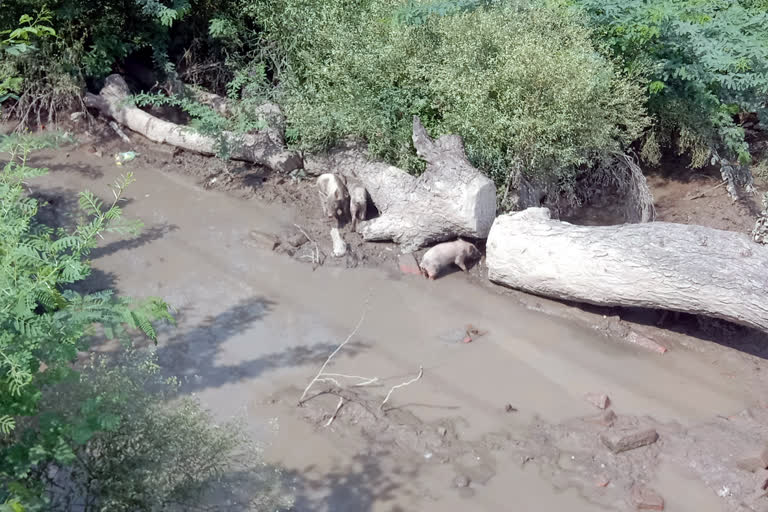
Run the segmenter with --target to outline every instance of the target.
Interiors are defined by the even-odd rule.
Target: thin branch
[[[334,412],[329,419],[325,426],[326,427],[330,426],[335,419],[344,402],[344,398],[340,397],[336,408]]]
[[[315,377],[310,382],[302,394],[298,402],[299,405],[302,405],[307,394],[311,387],[321,378],[322,378],[323,372],[331,360],[352,338],[357,332],[364,321],[367,311],[367,307],[365,308],[357,324],[354,329],[347,337],[329,356],[324,363]]]
[[[690,200],[694,200],[702,197],[706,194],[719,188],[727,184],[728,182],[724,180],[717,185],[708,189],[704,190],[704,191],[689,198],[687,199]]]
[[[354,379],[358,379],[364,381],[353,385],[353,387],[359,387],[369,385],[374,383],[378,381],[378,377],[372,377],[372,378],[360,376],[350,375],[331,373],[324,373],[323,375],[326,377],[336,377]]]
[[[293,224],[307,239],[307,240],[313,244],[315,248],[315,252],[313,255],[313,264],[320,264],[320,252],[318,244],[310,237],[302,227],[297,224]]]
[[[384,406],[390,398],[392,394],[396,389],[407,386],[416,382],[422,378],[423,374],[423,366],[420,366],[418,375],[414,378],[406,382],[393,386],[390,390],[381,404],[379,408],[382,411]]]

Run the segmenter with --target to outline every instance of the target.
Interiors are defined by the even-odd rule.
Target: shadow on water
[[[380,504],[402,497],[405,493],[400,482],[412,481],[416,476],[415,471],[396,468],[388,470],[382,467],[381,460],[392,455],[388,451],[367,454],[359,454],[354,456],[350,464],[344,468],[321,472],[311,465],[302,471],[292,471],[285,474],[288,485],[292,487],[295,498],[294,512],[371,512],[377,503],[379,509],[391,512],[405,512],[403,508],[394,504],[388,509],[382,509]]]
[[[261,297],[253,297],[241,301],[218,315],[207,318],[191,329],[174,335],[158,349],[160,363],[174,373],[191,377],[184,387],[184,392],[194,392],[209,388],[214,388],[245,379],[255,378],[270,370],[302,365],[313,362],[321,363],[328,354],[338,346],[338,341],[293,346],[280,351],[259,356],[232,364],[216,364],[217,356],[224,351],[224,344],[229,340],[250,330],[277,306],[274,301]],[[362,342],[351,342],[344,346],[345,356],[355,356],[369,345]],[[268,343],[270,341],[255,339],[254,344]]]

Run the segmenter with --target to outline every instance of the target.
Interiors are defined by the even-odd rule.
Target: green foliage
[[[570,0],[569,4],[586,13],[595,31],[596,38],[605,43],[611,54],[629,71],[641,74],[649,95],[648,107],[657,120],[654,138],[648,139],[651,145],[669,145],[675,138],[680,151],[691,151],[694,166],[706,165],[711,150],[719,151],[729,158],[738,159],[741,164],[748,164],[750,157],[743,130],[734,121],[734,114],[741,112],[759,112],[764,122],[768,122],[765,100],[768,95],[768,13],[765,2],[718,0],[688,0],[676,2],[660,0]],[[658,156],[658,151],[648,147],[644,153],[649,157]]]
[[[409,170],[421,169],[411,143],[411,116],[419,115],[433,136],[455,132],[463,136],[471,159],[502,184],[509,169],[520,163],[527,174],[540,176],[567,187],[583,169],[625,147],[641,134],[647,123],[644,113],[642,91],[617,73],[612,64],[597,53],[580,21],[557,9],[505,2],[452,2],[453,8],[437,8],[435,3],[414,2],[405,7],[398,0],[373,0],[361,4],[347,0],[253,0],[244,12],[258,20],[265,30],[265,44],[272,45],[284,64],[277,72],[281,79],[276,96],[288,115],[288,133],[302,148],[315,149],[331,146],[340,138],[349,135],[365,137],[373,153]]]
[[[18,75],[11,61],[30,58],[36,49],[35,42],[39,39],[56,36],[55,30],[47,24],[51,22],[52,14],[46,6],[42,6],[35,17],[25,14],[20,16],[17,28],[0,31],[0,78],[0,104],[8,99],[18,99],[18,94],[23,88],[23,78]]]
[[[86,349],[97,324],[108,337],[128,340],[128,331],[137,330],[156,341],[156,333],[151,322],[161,319],[172,321],[166,304],[159,299],[152,298],[136,303],[107,291],[82,295],[72,290],[71,285],[86,278],[91,272],[87,256],[96,245],[102,233],[136,234],[140,224],[122,220],[120,203],[124,189],[133,179],[131,175],[120,178],[112,189],[112,201],[105,203],[89,192],[82,193],[78,199],[87,219],[71,230],[53,229],[35,221],[39,203],[25,193],[25,181],[44,174],[45,170],[31,167],[28,160],[33,150],[57,145],[57,137],[40,138],[26,135],[0,138],[0,150],[10,155],[0,174],[0,310],[0,480],[0,492],[13,481],[26,479],[43,460],[67,465],[73,458],[59,430],[19,428],[20,422],[38,421],[43,390],[73,376],[71,365],[79,351]]]
[[[41,408],[44,412],[39,421],[26,427],[40,432],[39,437],[48,438],[45,431],[54,430],[61,441],[58,450],[66,459],[65,479],[48,470],[61,464],[49,460],[34,470],[48,490],[48,510],[114,511],[227,509],[269,511],[285,510],[293,501],[281,486],[279,472],[264,463],[260,447],[253,444],[238,423],[217,424],[195,399],[179,397],[179,381],[163,377],[154,354],[129,350],[117,358],[93,357],[80,373],[45,391],[41,399]]]

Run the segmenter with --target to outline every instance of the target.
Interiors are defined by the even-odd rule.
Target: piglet
[[[426,277],[432,280],[438,275],[452,264],[457,265],[464,273],[468,270],[467,265],[480,259],[481,255],[478,249],[471,243],[459,239],[451,242],[447,242],[436,245],[428,250],[422,258],[420,266],[422,274]]]
[[[338,175],[330,173],[326,173],[320,175],[317,179],[318,190],[324,215],[329,218],[335,218],[338,224],[340,220],[347,217],[349,210],[350,197],[346,185],[346,180],[342,177]]]
[[[366,189],[362,186],[358,184],[350,185],[349,191],[350,197],[350,213],[352,221],[352,229],[356,230],[358,221],[364,221],[366,216],[367,208],[367,199],[368,195]]]

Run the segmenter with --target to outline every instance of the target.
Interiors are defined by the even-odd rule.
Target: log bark
[[[155,142],[164,143],[192,151],[208,155],[215,155],[216,142],[214,138],[190,130],[184,126],[162,120],[140,109],[129,101],[130,92],[121,75],[110,75],[106,80],[105,85],[98,95],[87,93],[85,100],[87,106],[98,110],[103,114],[112,118],[119,123]],[[231,158],[256,163],[278,171],[290,171],[303,167],[302,159],[298,153],[288,151],[274,140],[274,134],[265,131],[252,134],[237,135],[227,132],[221,134],[234,143]]]
[[[466,157],[462,138],[454,135],[443,136],[436,140],[430,138],[417,116],[413,119],[413,143],[417,153],[427,164],[425,172],[417,178],[394,166],[367,159],[364,146],[350,141],[323,156],[305,157],[305,169],[310,173],[335,172],[362,183],[380,214],[372,220],[360,223],[359,231],[366,241],[391,241],[401,244],[403,252],[411,252],[431,244],[463,237],[484,239],[490,230],[496,211],[496,188],[493,182],[480,171],[472,166]]]
[[[754,243],[746,235],[698,226],[660,222],[599,227],[573,225],[552,219],[545,208],[530,208],[511,215],[502,215],[495,220],[487,241],[487,262],[490,281],[539,295],[598,305],[656,308],[711,316],[768,332],[768,248]]]

